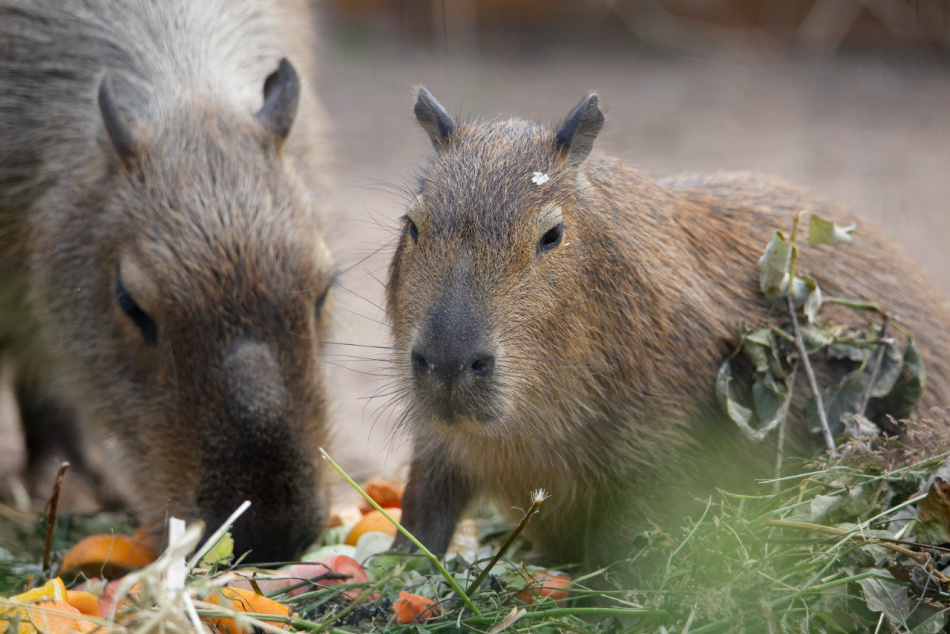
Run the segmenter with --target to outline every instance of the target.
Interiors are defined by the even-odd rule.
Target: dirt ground
[[[869,54],[842,55],[832,60],[773,58],[751,54],[743,59],[658,54],[621,46],[527,47],[511,41],[478,56],[451,56],[403,46],[399,43],[348,39],[330,32],[318,88],[332,123],[339,181],[329,238],[343,271],[337,296],[338,342],[366,346],[387,346],[381,295],[397,219],[405,212],[399,188],[412,180],[415,169],[425,161],[431,145],[412,117],[413,85],[425,84],[450,111],[465,116],[506,114],[556,122],[590,89],[599,91],[608,121],[594,149],[618,155],[648,174],[659,177],[683,172],[752,171],[773,174],[845,205],[857,215],[883,227],[915,257],[944,292],[950,293],[947,240],[950,236],[950,107],[950,66],[931,61],[891,60]],[[406,447],[390,426],[398,407],[387,407],[390,388],[385,349],[332,345],[328,348],[335,368],[338,435],[335,453],[358,476],[390,472],[406,459]]]

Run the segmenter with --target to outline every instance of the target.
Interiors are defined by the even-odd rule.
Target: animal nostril
[[[429,369],[429,364],[423,355],[416,351],[412,351],[410,356],[413,369],[419,375],[424,375],[428,373]]]
[[[485,354],[483,355],[479,355],[473,362],[471,366],[472,374],[477,378],[485,377],[491,373],[493,369],[495,360],[492,355]]]

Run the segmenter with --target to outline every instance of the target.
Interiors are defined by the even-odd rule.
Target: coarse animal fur
[[[246,498],[253,506],[235,525],[236,548],[260,561],[293,558],[321,531],[326,515],[326,492],[317,448],[327,440],[327,398],[319,345],[328,326],[326,298],[335,271],[319,222],[325,166],[324,117],[315,97],[312,20],[305,0],[0,0],[0,350],[15,366],[18,400],[29,439],[71,429],[74,419],[110,439],[108,455],[116,480],[125,481],[141,519],[160,532],[168,514],[217,526]]]
[[[585,562],[592,567],[622,559],[648,520],[675,521],[685,501],[768,473],[775,456],[774,443],[751,444],[721,412],[713,392],[717,370],[737,344],[740,324],[764,324],[772,307],[758,291],[756,261],[775,229],[788,230],[795,212],[805,210],[845,221],[847,214],[806,193],[757,176],[733,174],[652,180],[610,157],[589,153],[604,120],[595,95],[586,98],[557,129],[518,119],[457,122],[423,89],[416,104],[417,117],[437,150],[422,174],[390,267],[386,298],[394,341],[395,372],[406,395],[405,423],[414,438],[411,471],[404,501],[404,525],[434,551],[444,553],[459,515],[475,495],[488,495],[504,507],[527,507],[532,489],[546,489],[552,496],[529,526],[534,542],[556,562]],[[928,380],[921,411],[950,402],[950,305],[899,248],[862,223],[852,246],[802,248],[801,261],[829,294],[881,303],[914,333],[927,364]],[[806,453],[820,447],[820,439],[797,420],[789,423],[788,450]]]

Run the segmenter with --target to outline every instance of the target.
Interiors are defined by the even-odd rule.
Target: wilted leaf
[[[937,545],[950,541],[950,484],[942,478],[936,477],[925,498],[917,503],[917,513],[920,524],[917,529],[917,541]]]
[[[949,585],[946,580],[942,580],[934,575],[932,571],[921,565],[916,565],[911,569],[910,576],[916,592],[919,596],[935,598],[939,597],[941,593],[946,591]]]
[[[842,432],[844,424],[842,420],[843,415],[856,413],[860,407],[866,382],[866,374],[857,371],[846,374],[837,385],[826,388],[821,395],[828,423],[834,436]],[[815,400],[811,398],[806,409],[812,431],[816,433],[821,431]]]
[[[770,344],[766,345],[751,341],[747,337],[743,343],[743,350],[755,367],[756,372],[760,373],[768,371],[769,364],[768,359],[770,348]]]
[[[762,346],[769,347],[773,346],[773,341],[771,331],[768,329],[760,329],[743,336],[744,340],[756,343]]]
[[[733,375],[730,361],[726,360],[720,368],[717,374],[716,385],[716,391],[717,399],[723,411],[727,413],[731,420],[737,424],[747,436],[754,437],[754,431],[751,427],[753,413],[751,409],[742,405],[738,401],[733,384]]]
[[[875,423],[862,414],[856,413],[842,415],[841,420],[846,432],[853,437],[875,437],[879,435],[881,430]]]
[[[763,254],[759,259],[757,265],[760,275],[760,290],[769,299],[774,299],[786,291],[787,285],[788,270],[792,251],[792,246],[780,231],[776,231],[767,245]]]
[[[743,403],[735,388],[733,371],[729,360],[722,365],[717,375],[716,389],[717,399],[722,409],[747,437],[755,441],[761,441],[786,418],[791,400],[791,395],[787,385],[791,383],[791,378],[785,380],[777,379],[768,371],[770,365],[764,361],[769,351],[759,344],[743,341],[745,351],[756,351],[749,357],[757,364],[761,363],[765,371],[756,371],[751,391],[751,403]]]
[[[924,365],[915,341],[911,339],[903,356],[902,371],[908,376],[898,380],[887,395],[881,398],[880,405],[884,411],[898,420],[907,419],[916,419],[918,405],[926,385],[926,375]]]
[[[755,413],[759,423],[755,435],[755,439],[762,439],[770,431],[782,423],[787,416],[791,399],[791,395],[787,385],[793,382],[789,378],[787,382],[777,381],[770,373],[764,372],[758,374],[752,388],[753,400]]]
[[[795,276],[791,286],[790,293],[791,294],[794,306],[799,309],[803,308],[812,290],[812,289],[808,282],[803,277]]]
[[[863,363],[868,355],[868,350],[859,346],[840,343],[835,343],[828,346],[826,353],[829,359],[838,359],[842,360],[847,359],[859,363]]]
[[[815,523],[820,521],[832,511],[846,503],[847,499],[841,495],[822,495],[820,494],[815,496],[803,510],[804,512],[795,515],[806,521]]]
[[[853,241],[851,234],[856,228],[856,223],[842,228],[835,222],[814,214],[810,214],[808,243],[812,245],[829,244],[836,244]]]
[[[808,276],[804,276],[803,278],[809,289],[808,295],[804,302],[803,311],[809,323],[813,323],[822,304],[822,295],[820,287],[814,279]]]
[[[831,326],[821,323],[809,323],[801,326],[799,330],[806,349],[810,353],[829,345],[834,340],[835,336]]]
[[[903,356],[898,348],[894,345],[881,344],[885,346],[884,355],[879,369],[870,393],[871,397],[878,398],[884,397],[891,392],[900,376],[903,363]],[[865,369],[869,381],[870,377],[871,367],[878,352],[871,356],[872,361]]]
[[[868,608],[873,612],[883,612],[894,627],[898,626],[906,621],[913,608],[906,587],[897,583],[886,581],[876,578],[867,578],[857,581],[860,587]],[[868,572],[878,573],[884,577],[893,577],[886,571],[882,569],[872,569]]]

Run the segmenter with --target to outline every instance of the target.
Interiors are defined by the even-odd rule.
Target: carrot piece
[[[65,555],[60,570],[60,575],[76,575],[83,574],[89,577],[98,577],[113,578],[121,576],[132,570],[141,568],[155,561],[157,555],[150,546],[132,537],[117,535],[100,534],[87,537],[72,547]]]
[[[393,609],[398,623],[405,625],[413,623],[421,620],[426,621],[439,615],[439,609],[432,600],[424,596],[407,593],[403,591],[393,604]]]
[[[243,588],[231,587],[224,587],[214,591],[205,599],[210,603],[237,611],[249,613],[288,616],[290,612],[288,607],[278,602]],[[243,634],[251,632],[253,629],[237,623],[235,619],[227,617],[214,617],[206,616],[201,619],[209,624],[213,631],[225,634]],[[286,629],[286,624],[274,624]]]

